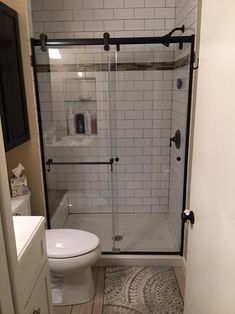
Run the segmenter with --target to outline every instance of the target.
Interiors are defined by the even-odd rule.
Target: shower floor
[[[180,249],[173,229],[170,222],[168,214],[118,214],[115,220],[115,235],[121,235],[123,240],[115,241],[115,249],[119,249],[126,252],[178,252]],[[112,214],[69,214],[64,225],[64,228],[68,228],[79,229],[91,232],[97,235],[100,239],[103,252],[112,252],[113,245],[112,236]]]

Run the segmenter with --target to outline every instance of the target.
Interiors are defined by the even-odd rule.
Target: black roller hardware
[[[41,41],[41,51],[43,52],[47,52],[47,45],[46,47],[47,35],[43,33],[39,35],[39,37]]]
[[[109,51],[110,49],[109,43],[110,35],[108,32],[106,32],[103,34],[104,42],[104,49],[105,51]]]

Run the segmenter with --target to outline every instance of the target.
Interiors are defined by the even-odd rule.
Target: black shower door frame
[[[190,130],[192,100],[193,78],[193,73],[198,67],[195,66],[195,36],[194,34],[187,36],[175,36],[167,35],[160,37],[144,37],[110,38],[109,33],[104,33],[103,38],[73,39],[48,39],[45,34],[41,34],[39,39],[31,38],[31,64],[33,68],[36,102],[38,121],[40,145],[43,181],[46,210],[47,227],[50,229],[49,205],[48,198],[48,194],[46,176],[47,160],[46,162],[43,147],[43,136],[42,121],[40,111],[40,102],[38,82],[37,71],[36,53],[35,48],[40,46],[42,51],[47,51],[47,48],[73,46],[104,46],[104,50],[107,51],[110,49],[109,45],[115,45],[118,52],[120,49],[120,45],[154,44],[162,44],[167,47],[171,44],[179,44],[180,50],[186,42],[191,45],[190,53],[189,76],[188,101],[187,100],[188,109],[187,113],[186,130],[185,161],[184,167],[183,194],[182,213],[186,209],[187,199],[187,184],[188,172],[189,152]],[[179,255],[183,256],[184,240],[184,224],[182,221],[181,232],[181,244],[179,252],[128,252],[123,251],[119,252],[104,252],[101,254],[126,254],[133,255],[137,254],[142,255]]]

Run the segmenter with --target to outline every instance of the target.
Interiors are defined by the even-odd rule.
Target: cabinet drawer
[[[24,301],[26,303],[32,290],[36,280],[41,272],[47,258],[46,248],[45,237],[44,225],[42,225],[35,236],[27,247],[24,253],[20,259],[19,262],[20,273],[23,293]]]
[[[25,314],[52,314],[52,305],[51,298],[50,281],[48,268],[47,261],[34,287],[29,300],[25,308]]]

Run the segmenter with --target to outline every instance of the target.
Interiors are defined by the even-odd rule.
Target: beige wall
[[[8,172],[13,168],[17,166],[18,162],[22,163],[26,169],[26,174],[28,178],[29,186],[32,196],[31,204],[32,208],[32,215],[44,215],[44,200],[42,184],[41,167],[40,161],[39,140],[38,136],[36,115],[35,102],[35,98],[33,92],[33,85],[30,58],[27,23],[27,0],[19,0],[15,1],[11,0],[3,0],[4,3],[17,11],[19,16],[20,31],[23,65],[25,81],[27,104],[30,128],[30,133],[31,139],[27,142],[6,153]]]
[[[235,42],[234,35],[235,21],[234,17],[235,7],[235,0],[226,0],[219,2],[212,0],[202,1],[201,33],[200,44],[200,63],[198,74],[197,99],[196,103],[194,140],[190,208],[194,209],[196,220],[194,226],[189,229],[185,305],[185,314],[231,314],[235,313],[234,293],[235,289],[235,274],[234,270],[235,258],[235,248],[234,244],[235,234],[235,152],[234,143],[235,125],[234,121],[235,115],[235,105],[234,82],[235,64],[234,60],[235,50]]]

